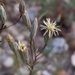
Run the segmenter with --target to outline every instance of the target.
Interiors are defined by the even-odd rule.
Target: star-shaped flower
[[[18,49],[23,52],[26,52],[27,48],[25,44],[19,41],[18,40],[17,46],[18,44]]]
[[[59,29],[59,26],[56,26],[56,22],[52,22],[51,23],[50,18],[47,18],[45,22],[45,20],[43,21],[44,25],[39,26],[41,27],[41,30],[46,30],[44,34],[42,35],[44,36],[48,33],[49,38],[54,35],[52,34],[56,35],[55,36],[59,34],[58,32],[62,30]]]

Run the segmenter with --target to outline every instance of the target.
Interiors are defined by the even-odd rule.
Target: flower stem
[[[31,67],[31,69],[29,75],[33,75],[32,74],[34,66],[33,64]]]
[[[48,40],[50,39],[48,39],[41,51],[36,55],[36,58],[43,52],[46,47],[48,43]]]
[[[10,27],[16,25],[14,24],[18,23],[22,16],[22,13],[19,18],[11,25],[5,28],[6,29]]]
[[[22,13],[19,17],[12,25],[8,26],[5,25],[5,27],[1,27],[0,29],[0,33],[6,29],[10,27],[16,25],[14,24],[18,23],[22,16]],[[3,26],[3,25],[2,24],[2,26]]]

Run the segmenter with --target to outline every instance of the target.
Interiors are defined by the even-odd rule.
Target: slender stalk
[[[29,75],[33,75],[32,74],[34,66],[33,64],[31,67],[31,69]]]
[[[32,39],[30,39],[30,59],[31,67],[33,64],[33,55],[32,44]]]
[[[48,40],[50,39],[48,39],[41,51],[36,55],[36,58],[43,52],[46,47],[48,43]]]
[[[18,69],[20,66],[19,62],[18,61],[17,54],[15,52],[16,64]],[[19,71],[19,75],[22,75],[21,71],[20,73]]]
[[[3,23],[0,29],[0,34],[3,30],[4,29],[6,28],[6,25],[5,27]]]
[[[31,39],[30,42],[31,53],[33,53],[31,55],[32,59],[31,60],[32,62],[30,68],[31,66],[31,69],[29,75],[32,75],[33,70],[36,60],[36,50],[35,43],[33,39]],[[33,51],[32,49],[33,46]]]
[[[1,27],[0,29],[0,33],[6,29],[10,27],[16,25],[14,24],[18,23],[22,16],[22,13],[20,16],[12,25],[8,26],[5,25],[5,27]],[[3,24],[2,26],[4,26]]]
[[[32,75],[32,69],[29,74],[30,75]]]
[[[6,29],[10,27],[16,25],[14,24],[18,23],[22,16],[22,13],[19,18],[11,25],[5,28]]]
[[[33,65],[36,61],[36,49],[34,40],[33,39],[33,43],[34,51],[34,58]]]

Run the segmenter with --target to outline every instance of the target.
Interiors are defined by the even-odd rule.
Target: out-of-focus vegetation
[[[68,14],[68,17],[71,12],[72,13],[74,14],[74,10],[75,8],[73,7],[75,3],[75,1],[73,0],[70,1],[70,0],[65,1],[67,0],[43,0],[45,1],[41,0],[32,0],[30,1],[29,2],[29,3],[33,2],[34,3],[37,5],[40,5],[42,8],[39,14],[40,19],[41,18],[46,15],[46,16],[49,15],[47,16],[51,15],[52,17],[54,16],[55,17],[57,15],[62,14],[60,15],[65,14],[63,15]],[[69,14],[68,13],[69,11]],[[54,15],[52,15],[52,14],[53,14]],[[72,15],[72,17],[73,17],[73,16]]]

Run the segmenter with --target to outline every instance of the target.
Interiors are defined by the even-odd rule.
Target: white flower
[[[41,30],[45,30],[44,29],[46,30],[44,34],[42,35],[44,36],[48,33],[49,38],[54,35],[52,34],[56,35],[55,36],[60,33],[57,32],[62,30],[59,29],[59,26],[56,26],[56,22],[52,22],[51,23],[50,18],[47,18],[45,22],[45,20],[43,21],[44,25],[41,25]]]
[[[23,43],[19,41],[18,40],[17,46],[18,44],[18,49],[23,52],[25,52],[27,49],[26,45]]]

